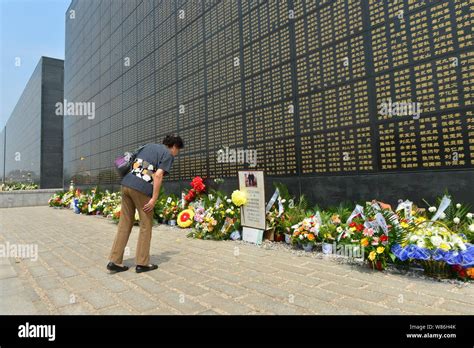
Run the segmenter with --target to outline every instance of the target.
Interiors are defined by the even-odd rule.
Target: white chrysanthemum
[[[460,219],[457,217],[456,216],[453,220],[453,221],[455,224],[459,224],[460,223]]]
[[[425,241],[423,239],[419,239],[416,243],[418,247],[423,248],[426,246]]]
[[[343,230],[344,229],[340,226],[336,228],[336,231],[339,233],[341,233]]]
[[[472,213],[467,213],[466,216],[467,218],[472,219],[473,215]]]
[[[232,202],[231,199],[227,199],[227,201],[226,199],[227,203],[231,203]]]
[[[461,208],[461,204],[459,203],[457,203],[456,206],[457,209]]]
[[[474,224],[472,224],[469,226],[469,230],[470,232],[474,232]]]
[[[431,243],[436,247],[439,247],[443,241],[443,240],[440,236],[436,236],[436,235],[430,238]]]
[[[441,219],[443,219],[447,216],[446,215],[445,213],[441,213],[440,216]]]
[[[436,212],[437,208],[433,206],[431,206],[430,208],[429,206],[429,210],[428,208],[429,212],[433,212],[431,213]]]
[[[420,239],[420,237],[416,235],[412,235],[412,237],[411,235],[409,239],[410,241],[411,242],[415,242]]]

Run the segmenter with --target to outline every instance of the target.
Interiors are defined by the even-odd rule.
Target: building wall
[[[63,183],[63,121],[62,116],[56,114],[56,103],[63,101],[64,71],[64,60],[48,59],[43,58],[42,91],[42,102],[41,106],[42,114],[42,125],[41,130],[42,134],[41,141],[41,188],[53,188],[62,187]]]
[[[40,184],[40,175],[41,165],[40,161],[41,149],[41,85],[42,65],[40,61],[37,65],[13,111],[6,124],[6,154],[5,158],[6,168],[6,181],[25,182],[32,182]]]
[[[25,182],[35,182],[42,188],[55,188],[63,186],[62,177],[63,118],[55,114],[55,103],[63,101],[63,61],[42,56],[6,124],[5,157],[5,171],[6,181]]]
[[[329,205],[341,199],[370,199],[377,195],[391,201],[408,196],[431,198],[446,188],[462,199],[474,203],[466,182],[474,178],[474,143],[472,105],[473,43],[470,19],[474,4],[463,1],[384,2],[380,1],[253,1],[249,0],[207,1],[93,1],[73,0],[66,14],[65,98],[80,102],[93,101],[96,107],[96,118],[70,117],[65,119],[64,173],[66,183],[73,178],[76,184],[111,186],[120,183],[111,165],[115,157],[146,142],[159,142],[166,133],[178,133],[185,139],[186,149],[175,162],[168,186],[175,191],[188,186],[187,181],[196,175],[228,178],[228,187],[235,184],[236,171],[247,167],[241,164],[217,162],[217,151],[223,147],[257,150],[258,168],[265,170],[270,188],[272,180],[286,181],[294,193],[304,193]],[[422,103],[420,117],[380,114],[379,107],[386,101]]]
[[[4,181],[5,173],[4,175],[5,166],[4,168],[5,160],[5,141],[6,129],[4,126],[0,131],[0,182],[2,182]]]

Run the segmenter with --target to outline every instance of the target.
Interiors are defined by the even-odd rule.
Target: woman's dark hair
[[[163,140],[163,144],[167,146],[168,147],[172,147],[176,145],[177,147],[177,148],[181,149],[184,148],[184,143],[180,136],[169,134],[171,135],[166,135],[164,139]]]

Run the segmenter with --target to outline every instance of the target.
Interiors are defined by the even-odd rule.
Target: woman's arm
[[[154,209],[155,204],[158,199],[159,194],[163,179],[165,173],[163,169],[158,169],[153,176],[153,194],[150,200],[145,205],[143,208],[144,211],[148,213]]]

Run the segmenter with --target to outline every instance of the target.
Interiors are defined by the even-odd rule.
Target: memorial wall
[[[265,171],[269,188],[272,180],[284,181],[294,193],[304,193],[314,200],[328,204],[346,199],[368,199],[382,196],[392,201],[409,195],[415,199],[434,197],[447,189],[467,201],[474,203],[472,192],[474,153],[473,80],[474,61],[472,24],[474,2],[467,0],[434,1],[422,0],[390,1],[257,1],[239,0],[207,1],[73,0],[66,14],[65,96],[66,100],[95,103],[95,117],[64,117],[64,170],[66,187],[72,179],[79,185],[117,186],[119,179],[113,169],[113,158],[146,142],[160,142],[166,133],[179,133],[187,146],[175,162],[167,187],[178,192],[194,176],[225,178],[229,189],[236,186],[237,170],[252,166]],[[218,156],[230,150],[256,151],[256,164],[244,157]]]
[[[62,172],[63,162],[63,118],[56,114],[56,103],[62,102],[64,81],[63,76],[64,69],[63,60],[47,57],[41,57],[5,125],[0,131],[0,181],[8,183],[16,182],[37,184],[41,188],[62,188],[63,178]]]

